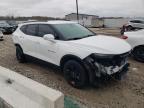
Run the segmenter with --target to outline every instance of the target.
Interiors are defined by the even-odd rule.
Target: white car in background
[[[135,59],[139,61],[144,62],[144,29],[137,31],[125,32],[123,36],[121,37],[124,39],[131,45],[133,49],[132,53]]]
[[[3,39],[3,34],[1,30],[0,31],[0,41],[4,40]]]
[[[121,29],[121,35],[125,34],[123,33],[129,31],[134,31],[142,29],[144,29],[144,19],[139,19],[141,20],[130,20],[127,24],[123,25],[123,27]]]
[[[144,20],[133,20],[129,21],[127,25],[126,25],[128,30],[140,29],[144,29]]]
[[[117,79],[121,78],[128,70],[129,64],[127,61],[127,59],[129,55],[131,50],[131,46],[126,42],[124,40],[112,37],[107,36],[97,35],[93,32],[84,27],[79,24],[73,22],[67,21],[50,21],[46,22],[35,22],[20,24],[16,31],[13,34],[13,41],[16,47],[16,55],[19,62],[24,62],[26,59],[26,55],[28,55],[53,64],[58,66],[61,67],[61,68],[68,83],[77,88],[82,87],[88,82],[89,82],[94,85],[99,83],[99,79],[100,79],[105,76],[111,77],[112,76]]]

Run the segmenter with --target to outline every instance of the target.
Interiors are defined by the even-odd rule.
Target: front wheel
[[[133,29],[133,27],[132,26],[128,26],[127,29],[127,31],[132,31]]]
[[[64,65],[64,66],[63,70],[65,78],[69,84],[76,88],[83,88],[86,84],[86,82],[87,78],[85,78],[89,76],[86,75],[86,72],[82,64],[77,61],[73,60],[71,60],[67,61]]]
[[[136,48],[135,48],[133,52],[133,55],[134,57],[137,61],[144,62],[144,46],[140,46]]]
[[[5,39],[1,38],[0,37],[0,41],[3,41]]]
[[[22,49],[20,48],[22,47],[16,46],[16,55],[17,59],[20,63],[24,63],[26,61],[25,56]]]

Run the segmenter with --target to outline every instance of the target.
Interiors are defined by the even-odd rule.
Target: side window
[[[133,19],[132,21],[129,22],[134,23]]]
[[[138,20],[134,20],[129,22],[136,23],[142,23],[142,21]]]
[[[22,32],[26,34],[26,25],[25,25],[20,28],[20,29]]]
[[[55,35],[54,31],[48,26],[50,25],[44,24],[39,24],[39,30],[38,34],[41,38],[42,37],[47,34],[51,34]]]
[[[142,23],[142,21],[138,20],[137,23]]]
[[[26,32],[27,35],[36,36],[37,34],[37,29],[38,25],[36,24],[29,24],[31,25],[27,25]]]

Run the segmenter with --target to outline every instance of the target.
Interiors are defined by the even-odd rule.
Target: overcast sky
[[[59,17],[63,17],[67,14],[71,13],[76,12],[76,9],[75,0],[0,0],[0,16],[8,15],[21,16],[44,16]],[[80,13],[92,14],[102,16],[123,16],[130,17],[128,16],[134,17],[132,16],[139,17],[144,17],[144,0],[79,0],[79,9]]]

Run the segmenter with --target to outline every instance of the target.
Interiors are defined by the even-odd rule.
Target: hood
[[[70,41],[70,45],[77,46],[77,49],[78,47],[81,51],[81,49],[86,50],[92,53],[108,54],[120,54],[128,52],[131,50],[131,46],[125,41],[121,39],[113,37],[101,35],[97,35],[99,36],[94,36],[86,38],[85,38],[78,40]]]

